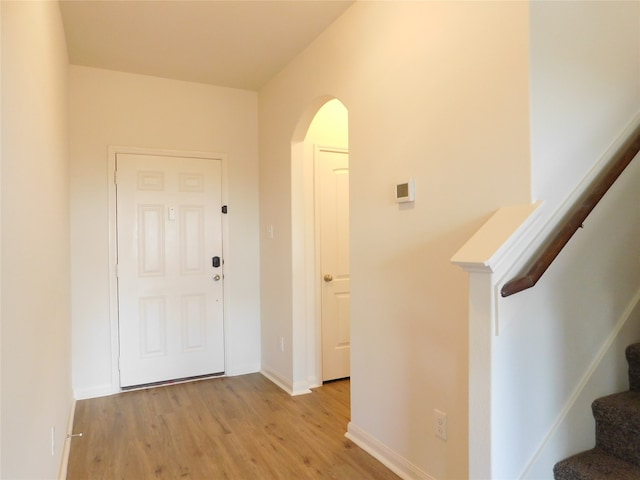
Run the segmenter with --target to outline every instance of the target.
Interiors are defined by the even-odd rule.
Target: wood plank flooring
[[[73,431],[84,435],[72,438],[67,480],[94,480],[192,479],[196,480],[239,479],[290,479],[399,480],[397,476],[372,457],[344,437],[350,413],[349,398],[349,380],[328,383],[306,395],[291,397],[258,373],[236,377],[218,378],[128,392],[116,395],[77,402]]]

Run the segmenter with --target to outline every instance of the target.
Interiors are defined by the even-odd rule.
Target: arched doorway
[[[292,142],[291,190],[292,198],[292,210],[293,350],[294,392],[321,385],[323,380],[323,353],[322,306],[323,294],[339,285],[340,281],[325,283],[321,265],[321,228],[318,205],[318,180],[315,167],[319,156],[325,155],[334,156],[348,153],[348,111],[338,98],[324,97],[317,100],[300,121]],[[345,301],[340,307],[343,315],[341,327],[337,329],[342,357],[350,355],[344,347],[345,328],[349,330],[344,320]],[[344,278],[344,270],[336,275]],[[345,181],[342,177],[342,187]]]

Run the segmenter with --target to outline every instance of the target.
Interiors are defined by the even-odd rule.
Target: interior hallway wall
[[[229,242],[225,247],[225,289],[229,299],[226,305],[227,374],[233,375],[258,371],[260,367],[260,344],[258,214],[257,103],[257,92],[184,82],[71,65],[69,82],[70,118],[71,204],[73,355],[73,384],[76,395],[81,398],[112,393],[118,386],[113,384],[109,291],[109,191],[110,187],[108,148],[114,146],[220,153],[227,156]]]
[[[1,374],[0,477],[4,479],[57,479],[64,445],[68,420],[72,408],[69,243],[68,141],[67,128],[67,84],[68,62],[64,35],[58,3],[45,1],[23,2],[2,1],[1,10],[1,206],[1,337],[0,358]]]
[[[531,117],[532,189],[534,198],[544,200],[553,209],[572,192],[637,114],[640,101],[640,40],[639,28],[640,8],[639,2],[619,1],[600,2],[579,1],[575,2],[531,2]]]
[[[466,275],[448,260],[466,240],[499,206],[529,202],[528,5],[522,2],[357,2],[304,52],[260,91],[260,185],[263,366],[281,372],[294,386],[299,379],[292,334],[301,318],[293,314],[292,271],[300,266],[292,261],[292,206],[291,139],[302,118],[310,114],[327,95],[339,98],[349,110],[352,280],[352,417],[349,432],[363,439],[416,478],[458,479],[467,477],[468,288]],[[400,206],[393,201],[394,186],[411,178],[416,184],[416,204]],[[434,437],[433,412],[436,408],[448,414],[448,441]],[[266,239],[265,225],[275,225],[275,239]],[[280,335],[286,339],[285,353],[277,348]]]

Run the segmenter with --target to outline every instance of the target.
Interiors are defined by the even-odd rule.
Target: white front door
[[[322,377],[324,381],[350,376],[350,287],[349,232],[349,184],[348,153],[344,150],[317,147],[315,151],[315,161],[320,238],[321,292],[322,351]]]
[[[118,154],[116,160],[118,283],[120,378],[123,387],[224,372],[222,239],[221,224],[221,160],[129,154]]]

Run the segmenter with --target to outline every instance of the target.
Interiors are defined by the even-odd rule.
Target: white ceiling
[[[70,61],[73,64],[244,89],[257,90],[276,74],[351,5],[354,1],[324,0],[258,0],[126,0],[122,1],[64,0],[60,2]]]

